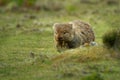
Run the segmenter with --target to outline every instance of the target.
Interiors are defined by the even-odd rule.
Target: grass
[[[76,4],[78,0],[73,1],[78,7],[73,7],[73,5],[69,3],[67,7],[68,0],[65,1],[67,10],[67,13],[65,9],[56,12],[54,11],[38,11],[40,12],[29,11],[25,13],[23,12],[13,12],[7,11],[9,12],[2,12],[1,10],[0,17],[0,70],[0,79],[5,80],[79,80],[77,79],[84,80],[119,80],[120,76],[119,77],[120,72],[119,63],[120,62],[119,58],[116,58],[116,52],[113,50],[109,50],[104,47],[103,48],[102,38],[103,34],[108,30],[118,27],[119,23],[119,19],[120,17],[118,16],[119,12],[117,13],[114,11],[118,10],[118,6],[114,5],[106,5],[105,3],[106,1],[100,3],[99,5],[98,3],[94,4],[83,3],[79,3],[80,5]],[[52,27],[53,23],[60,22],[66,22],[71,21],[76,19],[80,19],[84,21],[89,22],[92,26],[95,32],[96,40],[98,44],[98,46],[90,47],[91,46],[86,47],[82,47],[75,49],[67,50],[61,53],[57,52],[54,46],[53,33]],[[71,11],[75,8],[74,12]],[[80,9],[78,9],[79,6]]]

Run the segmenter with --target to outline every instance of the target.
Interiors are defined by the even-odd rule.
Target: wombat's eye
[[[68,32],[64,31],[63,34],[66,34]]]

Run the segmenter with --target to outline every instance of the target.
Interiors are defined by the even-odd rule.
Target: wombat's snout
[[[61,40],[59,41],[63,40],[63,37],[58,37],[58,40]]]

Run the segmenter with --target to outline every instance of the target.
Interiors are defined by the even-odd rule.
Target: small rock
[[[16,23],[16,28],[20,28],[21,26],[21,24],[19,22],[17,25]]]
[[[99,45],[95,42],[91,42],[90,45],[92,46],[96,46]]]
[[[30,57],[33,58],[35,57],[35,54],[32,52],[30,52]]]

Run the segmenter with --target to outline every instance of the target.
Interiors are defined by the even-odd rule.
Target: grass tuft
[[[103,47],[98,46],[100,47],[95,46],[97,47],[84,47],[72,50],[68,50],[59,55],[56,56],[52,58],[52,61],[56,63],[57,61],[57,63],[61,63],[62,61],[62,63],[69,62],[77,62],[81,63],[82,62],[83,63],[84,62],[97,61],[102,60],[111,59],[111,55],[109,53],[111,52]],[[113,53],[114,55],[114,52]]]
[[[107,32],[104,34],[102,40],[103,38],[103,41],[104,45],[108,48],[113,48],[115,50],[120,50],[120,29],[114,29],[112,30],[111,30]]]

